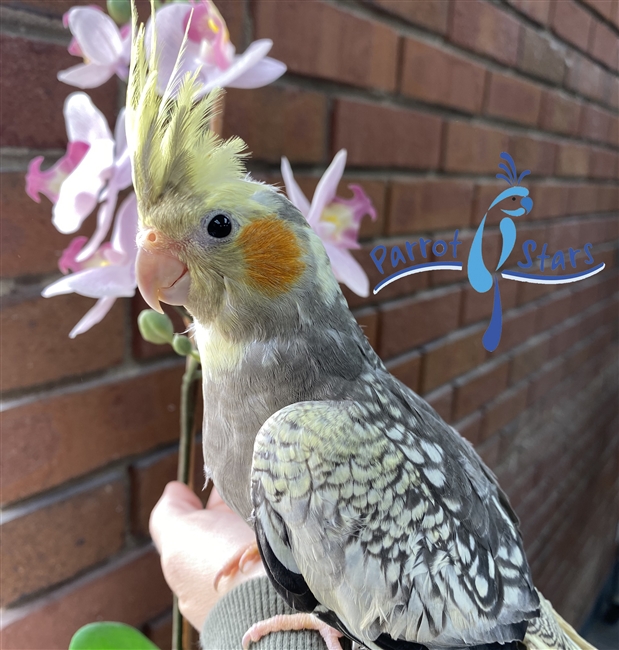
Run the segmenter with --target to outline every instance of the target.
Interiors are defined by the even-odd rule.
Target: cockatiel
[[[514,512],[496,480],[469,443],[441,419],[425,401],[388,373],[355,321],[333,275],[325,249],[300,212],[278,190],[247,177],[242,160],[243,142],[237,138],[224,141],[207,129],[219,94],[196,100],[196,77],[173,75],[163,97],[157,94],[157,53],[146,59],[143,26],[134,36],[126,118],[140,218],[136,275],[144,299],[157,310],[161,301],[186,307],[195,319],[195,336],[202,364],[205,411],[203,436],[206,469],[226,503],[254,526],[261,555],[274,588],[298,611],[310,612],[362,646],[373,650],[474,649],[483,650],[516,649],[522,639],[528,648],[589,648],[534,589]]]

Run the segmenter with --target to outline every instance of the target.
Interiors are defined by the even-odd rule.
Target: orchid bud
[[[122,25],[128,23],[131,19],[131,5],[129,0],[107,0],[107,9],[108,13],[117,24]]]
[[[186,336],[178,334],[174,334],[172,342],[172,346],[174,350],[178,355],[183,356],[187,356],[191,354],[193,350],[192,344],[189,338]]]
[[[163,344],[167,343],[172,344],[174,336],[173,325],[171,320],[168,315],[159,313],[150,309],[142,311],[138,317],[138,327],[143,338],[150,343],[159,344]]]

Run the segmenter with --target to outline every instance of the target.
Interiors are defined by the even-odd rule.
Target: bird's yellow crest
[[[243,162],[245,143],[237,137],[224,140],[208,128],[223,90],[217,88],[204,97],[199,97],[200,85],[195,74],[186,73],[181,77],[179,70],[187,35],[179,53],[175,67],[163,94],[158,93],[158,59],[155,30],[155,11],[152,5],[152,33],[147,36],[144,24],[137,26],[137,11],[133,5],[131,66],[128,84],[126,111],[127,138],[132,158],[134,186],[142,212],[154,208],[164,195],[170,192],[180,197],[187,196],[208,203],[219,201],[222,207],[232,195],[236,203],[255,191],[245,180],[246,170]]]

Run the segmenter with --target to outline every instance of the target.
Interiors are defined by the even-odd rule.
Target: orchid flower
[[[235,55],[235,48],[230,41],[226,24],[211,0],[193,0],[189,3],[176,3],[163,6],[156,14],[156,35],[159,54],[158,73],[159,92],[163,94],[173,74],[179,80],[187,73],[198,73],[199,81],[203,84],[197,97],[202,96],[217,87],[256,88],[269,84],[285,73],[286,66],[281,62],[266,56],[272,46],[271,39],[263,39],[253,42],[242,55]],[[177,61],[186,34],[187,38],[184,50],[177,65]],[[150,26],[146,34],[153,34]]]
[[[344,199],[334,196],[344,171],[347,157],[347,151],[343,149],[338,152],[320,180],[313,197],[311,205],[296,182],[287,158],[283,157],[281,169],[289,200],[298,208],[321,239],[331,262],[332,269],[337,280],[345,284],[358,295],[366,298],[369,294],[369,281],[365,272],[349,251],[360,247],[357,241],[360,224],[364,215],[369,214],[373,221],[378,217],[370,199],[359,185],[348,185],[353,194],[353,199]]]
[[[126,140],[124,110],[119,114],[114,138],[111,133],[105,118],[85,93],[78,92],[70,95],[65,102],[64,112],[69,142],[66,154],[49,170],[42,172],[40,168],[42,156],[31,160],[26,178],[28,194],[36,201],[40,201],[39,193],[43,193],[54,202],[52,223],[59,231],[65,234],[76,232],[101,199],[104,199],[98,214],[98,225],[92,238],[79,255],[80,262],[91,256],[105,238],[112,224],[118,193],[131,185],[131,169]]]
[[[124,81],[128,76],[130,57],[131,35],[130,23],[119,29],[110,16],[97,7],[73,7],[63,17],[64,26],[70,28],[73,38],[68,49],[69,53],[84,57],[84,62],[58,73],[57,77],[60,81],[83,89],[97,87],[108,81],[115,73]]]
[[[138,217],[136,195],[133,193],[123,201],[118,211],[111,241],[102,245],[91,255],[84,260],[79,261],[80,253],[87,238],[81,237],[75,238],[64,252],[59,263],[62,273],[72,272],[43,289],[42,294],[45,298],[74,292],[87,297],[98,298],[97,302],[76,325],[69,334],[71,339],[87,331],[102,320],[109,311],[118,297],[130,297],[134,295],[136,287],[135,266],[137,251],[136,240]]]

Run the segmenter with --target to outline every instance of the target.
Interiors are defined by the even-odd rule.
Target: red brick
[[[149,520],[152,510],[162,494],[167,483],[177,479],[178,463],[178,452],[176,448],[159,453],[152,457],[140,460],[130,467],[131,493],[131,528],[134,535],[141,537],[149,537]],[[203,502],[205,501],[202,489],[204,485],[204,463],[201,441],[195,443],[193,453],[193,488]]]
[[[397,379],[416,392],[420,392],[420,377],[421,357],[419,352],[412,352],[387,363],[386,367]]]
[[[557,151],[557,144],[548,140],[526,136],[512,136],[509,142],[509,151],[515,161],[522,161],[521,165],[523,169],[529,169],[533,175],[553,175]]]
[[[451,41],[463,47],[491,57],[507,65],[512,66],[516,64],[518,49],[520,25],[518,21],[495,6],[478,0],[470,0],[465,3],[457,2],[453,4],[453,15],[449,35]]]
[[[461,296],[461,291],[459,287],[422,294],[413,298],[381,309],[381,318],[379,340],[380,357],[387,358],[403,352],[413,347],[445,335],[457,328]]]
[[[399,16],[409,21],[414,24],[419,25],[433,31],[443,34],[447,31],[449,7],[449,0],[415,0],[415,2],[403,2],[400,0],[370,0],[376,5],[391,13]]]
[[[547,24],[550,14],[551,0],[508,0],[508,2],[530,18],[543,25]]]
[[[171,650],[172,630],[172,612],[167,612],[162,615],[147,623],[144,630],[144,634],[161,650]],[[199,647],[197,640],[193,640],[191,647]],[[197,631],[191,627],[191,631],[197,635]]]
[[[482,107],[484,84],[486,72],[483,67],[459,56],[454,55],[442,49],[420,41],[406,39],[404,49],[401,92],[405,95],[431,103],[460,109],[470,113],[479,113]]]
[[[3,571],[1,604],[6,606],[24,597],[65,580],[109,557],[120,550],[124,544],[126,509],[126,488],[122,480],[113,477],[103,485],[80,490],[50,504],[44,501],[39,506],[31,506],[24,512],[6,510],[1,528],[2,538],[2,561]]]
[[[590,150],[587,146],[565,143],[559,145],[556,160],[556,174],[560,176],[574,176],[587,177],[589,168],[589,156]]]
[[[524,384],[513,388],[502,395],[498,399],[488,406],[484,415],[482,427],[482,432],[483,439],[487,439],[512,421],[526,409],[528,386]]]
[[[591,148],[589,162],[589,176],[593,178],[612,179],[617,179],[619,156],[617,153],[604,149],[595,149]]]
[[[565,64],[566,52],[565,47],[545,33],[541,33],[530,27],[524,26],[522,45],[519,55],[518,68],[532,75],[559,85],[562,84],[565,72]]]
[[[503,326],[500,344],[495,354],[500,354],[508,350],[525,341],[535,333],[535,307],[526,307],[505,314],[503,318]]]
[[[104,369],[117,365],[122,361],[124,353],[124,304],[120,300],[102,322],[89,331],[73,339],[68,339],[68,333],[95,302],[90,299],[70,294],[47,299],[35,298],[4,307],[1,316],[2,333],[1,352],[3,366],[2,379],[2,390],[9,390],[44,384],[55,380]]]
[[[577,134],[579,126],[582,104],[554,91],[544,91],[543,94],[539,125],[541,129],[573,136]]]
[[[569,197],[567,214],[583,214],[595,212],[598,205],[598,194],[599,190],[596,186],[589,184],[577,184],[569,187]]]
[[[607,78],[603,69],[597,64],[591,61],[577,52],[573,51],[569,55],[567,59],[567,65],[566,86],[570,89],[575,91],[595,100],[602,100],[606,95],[609,102],[612,91],[612,84],[607,80],[608,88],[605,92],[604,83]]]
[[[481,411],[473,413],[454,425],[454,428],[465,438],[474,445],[477,445],[481,439],[481,426],[483,417]]]
[[[458,332],[430,346],[424,354],[422,368],[422,392],[427,393],[455,378],[482,364],[487,357],[487,353],[482,344],[482,337],[485,327],[476,327],[472,331]]]
[[[1,34],[0,39],[0,56],[3,62],[2,77],[0,81],[0,93],[3,98],[2,113],[12,119],[4,119],[0,131],[0,146],[47,148],[65,148],[67,141],[63,112],[65,98],[77,89],[57,81],[56,73],[81,62],[69,54],[63,46]],[[95,104],[113,124],[117,103],[116,81],[112,80],[98,88],[88,91]]]
[[[376,167],[389,166],[409,168],[435,169],[439,164],[441,129],[442,123],[440,118],[409,110],[341,99],[336,101],[334,124],[334,150],[348,149],[348,165],[372,166]]]
[[[500,194],[505,188],[505,181],[500,180],[478,182],[475,186],[475,196],[473,204],[472,225],[477,227],[483,218],[487,213],[489,207],[498,194]],[[487,226],[492,219],[494,225],[498,224],[503,215],[497,205],[491,210],[486,222]],[[501,171],[498,167],[497,162],[497,172]]]
[[[530,195],[533,201],[533,209],[531,214],[537,219],[544,219],[566,215],[568,211],[568,198],[570,186],[562,184],[549,182],[547,183],[534,183],[531,188]]]
[[[565,40],[573,44],[583,51],[587,51],[589,40],[589,36],[593,21],[591,15],[573,0],[563,0],[555,2],[552,20],[552,27],[556,34]]]
[[[374,308],[366,308],[355,314],[355,318],[361,327],[363,332],[374,349],[376,349],[378,341],[377,339],[378,333],[378,328],[379,316],[378,311]]]
[[[577,322],[570,322],[558,332],[557,332],[551,337],[549,358],[554,358],[564,353],[578,342],[580,336],[579,323]]]
[[[480,368],[464,378],[457,380],[454,413],[454,419],[460,419],[472,412],[501,393],[507,386],[509,365],[506,360],[501,362],[488,364]]]
[[[541,372],[529,385],[527,400],[528,405],[532,405],[539,400],[558,384],[564,376],[564,368],[563,361],[560,359],[546,366]]]
[[[612,20],[613,10],[613,4],[617,5],[616,4],[616,0],[583,0],[584,2],[608,20]]]
[[[282,156],[286,156],[293,162],[325,162],[325,157],[327,102],[325,96],[320,94],[296,89],[268,86],[247,92],[246,90],[227,89],[223,133],[224,137],[239,136],[246,142],[254,160],[262,160],[279,164]]]
[[[561,250],[565,250],[571,246],[575,248],[581,247],[582,243],[579,236],[581,228],[581,222],[577,220],[556,222],[548,226],[546,235],[546,239],[548,243],[548,254],[552,254],[556,251]],[[547,259],[545,268],[547,271],[551,262]],[[541,251],[541,241],[540,243],[536,252]]]
[[[582,138],[595,140],[601,142],[608,142],[612,116],[607,112],[598,108],[591,104],[586,104],[583,108],[580,126],[580,135]]]
[[[391,28],[378,22],[365,19],[322,2],[272,2],[265,0],[254,2],[255,30],[257,38],[271,38],[274,43],[270,55],[285,62],[291,72],[361,86],[391,91],[395,89],[396,81],[398,34]]]
[[[423,396],[426,400],[446,422],[450,422],[453,402],[453,386],[445,386]]]
[[[514,352],[511,363],[510,378],[510,383],[513,384],[528,376],[539,368],[545,363],[549,356],[550,343],[551,337],[548,335],[543,335],[530,340],[521,348]]]
[[[617,70],[619,67],[619,40],[616,34],[606,25],[600,21],[595,20],[591,37],[589,53],[596,59],[600,61],[612,69]]]
[[[341,285],[344,295],[350,308],[354,309],[374,304],[378,301],[383,302],[398,297],[410,294],[428,287],[430,273],[418,273],[397,280],[380,290],[379,294],[369,296],[365,298],[356,295],[343,285]],[[383,267],[384,275],[380,273],[370,257],[371,245],[365,245],[360,249],[351,251],[354,257],[360,264],[368,276],[370,284],[370,290],[394,270],[390,262],[392,246],[388,247],[387,254]],[[401,250],[405,253],[404,241],[392,243],[400,246]],[[403,264],[397,268],[404,268]]]
[[[500,130],[477,126],[461,122],[449,122],[447,126],[447,135],[446,150],[443,168],[447,171],[461,172],[496,173],[500,158],[500,153],[509,150],[509,136]]]
[[[489,291],[485,293],[480,293],[476,291],[470,286],[466,286],[463,290],[463,324],[468,324],[478,322],[485,319],[489,319],[492,313],[494,300],[493,291]],[[517,291],[517,282],[500,281],[501,304],[504,313],[516,305]]]
[[[541,332],[551,328],[569,317],[570,313],[570,295],[569,290],[564,290],[553,295],[551,301],[539,308],[536,314],[536,331]]]
[[[1,477],[2,483],[2,499],[6,502],[14,501],[50,488],[131,454],[140,453],[178,438],[178,399],[182,371],[179,366],[162,371],[144,373],[135,378],[106,384],[87,390],[43,398],[5,410],[1,415],[4,434]]]
[[[490,74],[490,81],[485,110],[485,114],[491,116],[529,125],[537,124],[540,108],[542,92],[540,87],[527,81],[495,72]]]
[[[0,252],[2,259],[2,277],[9,278],[20,276],[39,275],[57,272],[57,263],[62,252],[72,239],[58,232],[51,223],[52,205],[47,199],[42,199],[40,204],[35,203],[25,192],[25,173],[2,173],[0,188],[0,211],[2,215],[2,231],[0,235]],[[77,234],[89,236],[94,229],[94,219],[86,220],[85,227]]]
[[[528,302],[536,300],[553,292],[557,288],[552,285],[540,285],[529,283],[519,283],[518,292],[518,304],[522,305]],[[537,268],[539,268],[539,262],[535,262]]]
[[[96,5],[103,9],[107,8],[105,0],[11,0],[3,0],[2,4],[29,11],[35,10],[34,12],[55,17],[60,17],[73,6],[86,5]]]
[[[61,590],[6,616],[0,639],[0,647],[16,650],[60,650],[68,647],[72,635],[82,626],[93,621],[109,620],[121,622],[134,626],[139,626],[170,606],[171,594],[163,578],[157,553],[151,547],[135,551],[98,571],[85,577]]]
[[[392,182],[390,209],[387,230],[388,235],[395,235],[436,230],[466,227],[470,221],[470,208],[473,196],[473,185],[471,181],[429,180],[414,179],[410,181],[396,181]]]

